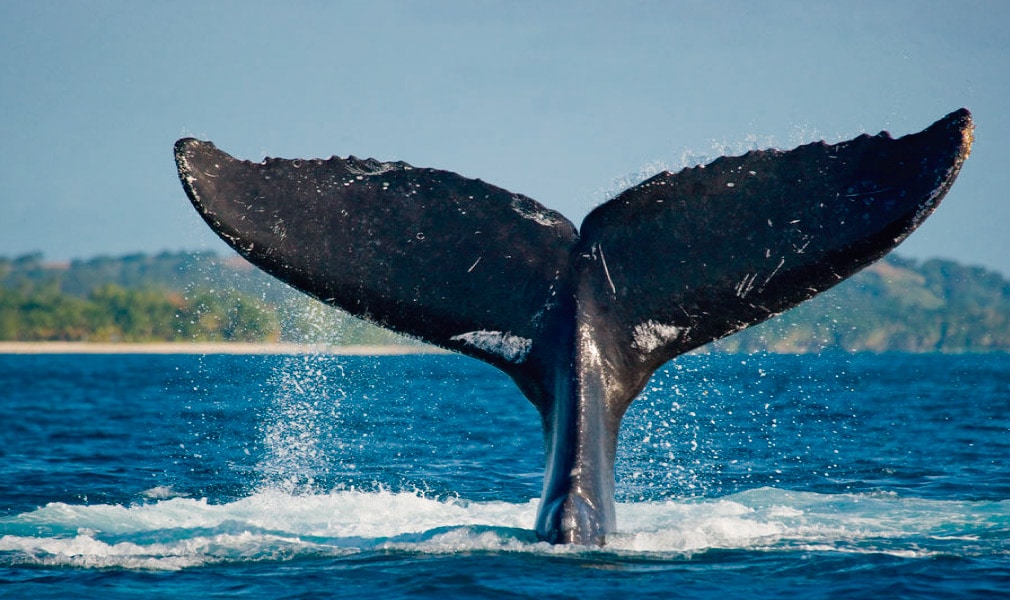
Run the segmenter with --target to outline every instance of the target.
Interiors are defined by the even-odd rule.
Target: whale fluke
[[[919,133],[895,139],[885,132],[836,144],[812,143],[790,151],[764,150],[652,177],[591,211],[578,230],[568,219],[527,197],[446,171],[353,157],[307,160],[267,159],[258,163],[233,158],[210,143],[188,138],[176,142],[175,156],[183,188],[206,222],[232,247],[257,266],[306,293],[377,325],[486,361],[509,375],[541,415],[547,454],[545,484],[535,528],[545,541],[599,544],[615,529],[613,468],[620,418],[657,368],[678,355],[769,318],[841,282],[897,245],[935,209],[956,177],[970,150],[973,126],[969,111],[961,108]]]

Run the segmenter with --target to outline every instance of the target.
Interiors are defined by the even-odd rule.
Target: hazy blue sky
[[[676,169],[689,162],[771,145],[784,148],[823,138],[834,141],[888,128],[895,136],[918,130],[962,105],[975,112],[976,148],[945,204],[899,251],[916,258],[944,257],[1010,272],[1010,114],[1010,1],[831,1],[499,2],[467,1],[243,2],[174,0],[170,2],[0,0],[0,257],[42,251],[50,259],[182,249],[223,248],[191,209],[175,177],[171,146],[182,135],[206,138],[242,158],[358,156],[450,169],[530,196],[578,221],[618,186],[620,178],[660,164]]]

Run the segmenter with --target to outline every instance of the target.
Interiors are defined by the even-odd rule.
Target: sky
[[[821,139],[833,142],[886,129],[896,136],[920,130],[960,106],[972,110],[977,125],[974,151],[942,207],[898,249],[905,257],[950,259],[1010,274],[1010,164],[1010,35],[1010,1],[669,0],[665,1],[393,1],[344,2],[0,0],[0,221],[0,257],[39,252],[52,261],[168,250],[226,250],[190,207],[175,172],[171,146],[179,137],[198,136],[241,158],[358,156],[451,170],[532,197],[576,222],[642,172],[679,168],[759,147],[787,148]]]

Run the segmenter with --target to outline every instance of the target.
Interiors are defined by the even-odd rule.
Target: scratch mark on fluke
[[[961,108],[921,132],[894,139],[887,132],[830,145],[820,141],[788,151],[754,151],[673,173],[660,173],[591,211],[578,231],[565,217],[526,197],[450,172],[355,157],[308,160],[267,159],[259,163],[237,160],[209,143],[189,138],[176,142],[175,153],[181,183],[194,206],[219,236],[254,264],[306,293],[373,323],[486,361],[508,374],[541,415],[546,445],[545,481],[536,524],[537,535],[550,542],[601,544],[616,527],[613,472],[620,418],[657,368],[678,355],[773,316],[839,283],[891,250],[930,214],[948,191],[970,151],[973,125],[969,111]]]

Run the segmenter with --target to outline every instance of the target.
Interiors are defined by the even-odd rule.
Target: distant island
[[[343,346],[418,346],[415,342],[326,307],[266,275],[237,255],[219,256],[213,253],[168,252],[75,260],[67,263],[47,262],[41,253],[0,259],[0,342],[95,342],[99,343],[206,342],[282,343]],[[915,261],[891,255],[838,286],[777,318],[704,347],[703,351],[801,353],[837,350],[851,352],[986,352],[1010,350],[1010,283],[998,273],[945,260]]]

